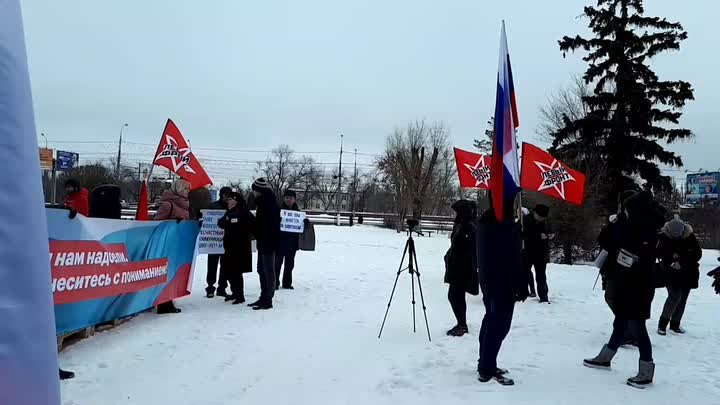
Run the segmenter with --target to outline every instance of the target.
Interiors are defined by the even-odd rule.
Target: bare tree
[[[398,215],[400,228],[403,219],[410,209],[414,218],[420,220],[429,197],[432,186],[439,184],[434,182],[438,176],[438,162],[441,151],[449,150],[448,133],[443,123],[436,123],[429,125],[422,121],[417,121],[407,125],[404,129],[396,128],[393,133],[387,137],[385,151],[376,163],[384,184],[393,194],[395,198],[395,210]]]
[[[539,113],[540,122],[536,130],[537,134],[541,140],[549,143],[553,142],[555,133],[566,127],[567,123],[576,121],[587,116],[590,110],[583,98],[591,94],[589,86],[582,77],[578,75],[573,75],[571,84],[567,87],[560,89],[548,97],[546,105],[540,108]]]
[[[266,160],[258,162],[257,171],[260,175],[264,176],[270,185],[275,195],[280,198],[285,190],[295,188],[299,186],[304,186],[308,177],[317,167],[312,157],[304,156],[297,158],[293,150],[287,145],[281,145],[271,151]]]

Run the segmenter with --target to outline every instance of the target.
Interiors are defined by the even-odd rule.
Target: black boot
[[[670,320],[666,318],[661,317],[658,324],[658,334],[664,336],[667,334],[667,327]]]
[[[268,310],[273,308],[273,307],[272,303],[264,302],[263,302],[256,306],[253,306],[253,310]]]
[[[226,294],[225,290],[218,289],[216,293],[217,296],[220,297],[227,297],[227,292]]]
[[[181,309],[177,308],[172,301],[168,301],[157,306],[157,313],[160,314],[174,314],[182,312]]]
[[[233,301],[237,298],[235,296],[231,294],[232,295],[226,295],[225,298],[225,302],[228,302]]]
[[[446,332],[448,336],[460,337],[470,332],[467,326],[468,325],[457,325],[450,330]]]
[[[258,300],[250,304],[248,304],[248,307],[255,307],[261,305],[263,303],[262,299],[258,299]]]
[[[60,380],[66,380],[71,379],[75,377],[75,373],[73,372],[67,371],[60,369],[59,370],[59,376]]]
[[[240,296],[236,298],[235,299],[232,304],[233,305],[237,305],[245,303],[245,298],[242,296]]]
[[[680,327],[680,322],[678,321],[673,320],[671,321],[670,322],[670,330],[677,334],[685,334],[685,330]]]

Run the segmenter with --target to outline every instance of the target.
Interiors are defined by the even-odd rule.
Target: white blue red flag
[[[519,123],[510,59],[508,50],[505,26],[503,21],[501,33],[498,77],[494,123],[494,136],[491,163],[490,186],[494,211],[498,221],[502,221],[504,215],[509,214],[503,212],[506,205],[513,200],[520,189],[520,181],[516,133]]]
[[[0,405],[60,405],[60,394],[53,302],[51,288],[48,233],[42,191],[37,135],[35,125],[20,4],[20,0],[0,0],[0,159],[3,173],[0,177],[0,189],[5,197],[0,199],[0,319]]]

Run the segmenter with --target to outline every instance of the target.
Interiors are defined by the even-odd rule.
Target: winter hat
[[[251,185],[253,191],[256,191],[261,192],[266,191],[270,189],[270,185],[269,184],[265,178],[258,178],[253,182],[252,187]]]
[[[547,218],[549,214],[550,210],[550,209],[547,205],[541,204],[537,204],[534,210],[534,212],[538,215],[543,218]]]
[[[680,219],[679,215],[676,214],[673,219],[665,224],[665,229],[664,229],[668,236],[672,238],[677,239],[681,238],[685,232],[686,224]]]
[[[225,195],[227,195],[233,192],[232,188],[228,187],[222,187],[219,192],[219,196],[222,198]]]
[[[456,223],[459,223],[467,221],[471,221],[477,217],[477,208],[476,204],[471,201],[467,200],[457,200],[451,207],[456,213]]]
[[[74,190],[79,190],[80,188],[80,184],[78,180],[73,178],[69,179],[65,182],[65,187],[71,186]]]
[[[297,198],[297,195],[295,191],[289,189],[285,191],[284,196],[284,197],[288,197]]]

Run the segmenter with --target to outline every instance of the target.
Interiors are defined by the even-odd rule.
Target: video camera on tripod
[[[415,280],[417,277],[417,285],[418,285],[428,338],[431,342],[431,337],[428,324],[426,308],[422,287],[420,280],[420,274],[418,270],[417,257],[414,241],[411,234],[415,232],[421,235],[423,234],[416,229],[419,224],[418,219],[410,218],[406,220],[408,227],[408,239],[405,246],[396,278],[390,297],[385,315],[379,333],[378,338],[380,338],[384,328],[400,275],[406,270],[410,276],[412,288],[412,302],[413,332],[417,332],[416,325],[416,311]],[[402,267],[407,255],[408,259],[408,267]]]

